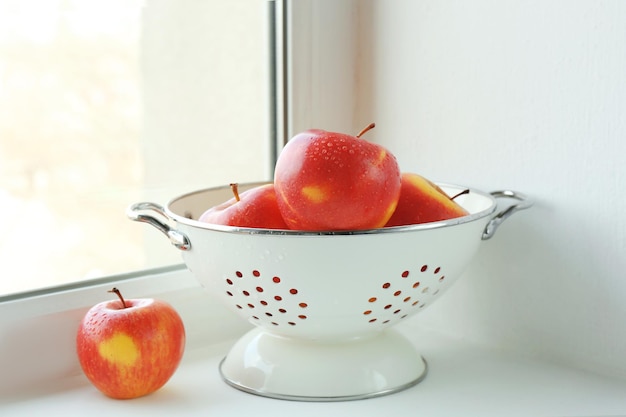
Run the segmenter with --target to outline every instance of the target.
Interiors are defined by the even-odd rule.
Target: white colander
[[[411,343],[392,328],[425,308],[450,287],[473,258],[481,241],[490,238],[499,224],[515,211],[530,207],[531,203],[524,195],[511,191],[485,193],[474,189],[456,199],[470,214],[464,217],[435,223],[351,232],[310,232],[241,228],[206,224],[196,220],[206,209],[232,197],[229,186],[198,191],[175,198],[165,208],[153,203],[136,203],[129,208],[128,215],[133,220],[150,223],[166,234],[181,253],[187,266],[206,289],[213,291],[232,309],[256,327],[237,341],[220,365],[221,375],[228,384],[247,392],[275,398],[314,401],[361,399],[396,392],[418,383],[426,374],[427,364]],[[516,199],[515,203],[495,214],[499,197]],[[439,184],[450,195],[454,195],[468,187]],[[254,183],[240,186],[242,190],[259,185]]]

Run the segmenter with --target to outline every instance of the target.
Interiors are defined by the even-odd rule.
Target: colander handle
[[[186,235],[171,227],[165,222],[149,214],[142,214],[143,212],[150,211],[155,212],[169,221],[170,219],[163,207],[155,203],[147,202],[141,202],[130,205],[126,212],[128,218],[134,221],[143,222],[150,224],[166,235],[174,246],[180,250],[185,251],[192,249],[190,241]]]
[[[508,190],[492,191],[490,194],[496,198],[510,198],[520,201],[517,203],[509,206],[494,216],[488,223],[483,231],[482,240],[487,240],[491,238],[501,223],[514,213],[518,211],[530,208],[534,203],[525,195],[519,192]]]

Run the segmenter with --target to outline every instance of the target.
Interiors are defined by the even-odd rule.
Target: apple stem
[[[465,189],[452,197],[449,199],[453,200],[458,197],[465,194],[469,194],[470,190],[469,189]]]
[[[114,293],[118,296],[121,301],[123,308],[127,308],[127,306],[123,297],[121,294],[121,292],[115,287],[108,291],[110,293]]]
[[[230,186],[236,200],[238,203],[240,200],[240,198],[238,190],[238,183],[230,183]]]
[[[360,131],[356,136],[358,138],[360,138],[363,134],[372,129],[375,127],[375,123],[371,122],[373,123],[371,123]]]

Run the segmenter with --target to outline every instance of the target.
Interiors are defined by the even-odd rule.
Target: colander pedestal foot
[[[392,329],[358,338],[334,341],[314,341],[274,335],[261,328],[255,328],[238,340],[220,365],[220,372],[225,382],[236,388],[249,393],[279,399],[305,401],[343,401],[369,398],[394,393],[410,387],[421,381],[427,373],[427,365],[412,343],[399,333]]]

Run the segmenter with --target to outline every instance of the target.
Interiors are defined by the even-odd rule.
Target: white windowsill
[[[325,415],[370,415],[383,413],[399,415],[456,416],[590,416],[626,414],[626,381],[600,376],[481,346],[419,326],[419,316],[395,327],[414,342],[428,362],[429,372],[423,381],[408,390],[378,398],[344,402],[317,403],[297,402],[264,398],[241,392],[225,384],[220,377],[217,367],[236,337],[248,328],[246,323],[213,303],[203,308],[198,305],[206,302],[206,295],[195,285],[186,271],[178,271],[149,282],[157,295],[170,301],[180,310],[189,332],[189,342],[182,364],[170,381],[157,393],[138,399],[121,401],[104,398],[76,369],[71,337],[75,325],[87,306],[107,295],[99,295],[109,283],[82,291],[74,291],[65,296],[65,305],[69,306],[71,319],[65,328],[57,327],[57,332],[66,333],[64,346],[55,347],[66,351],[58,354],[60,361],[69,361],[66,369],[47,371],[54,377],[13,390],[6,388],[0,391],[0,414],[5,415],[38,415],[91,416],[132,415],[213,415],[218,416],[267,415],[297,415],[301,417]],[[3,381],[7,382],[9,375],[19,380],[19,367],[40,359],[25,357],[32,349],[11,358],[6,346],[2,348]],[[146,283],[139,279],[122,284],[130,291]],[[43,297],[35,305],[51,307],[52,301]]]

